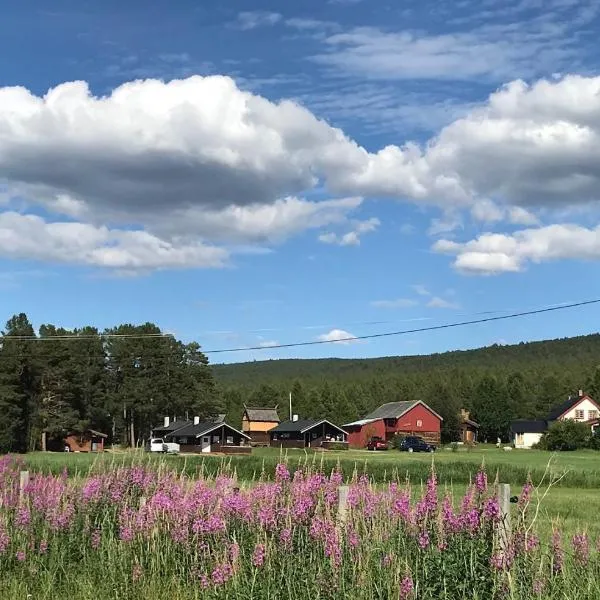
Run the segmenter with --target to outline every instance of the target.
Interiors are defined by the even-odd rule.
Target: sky
[[[600,33],[600,0],[414,1],[366,0],[179,2],[103,1],[25,0],[3,4],[0,26],[0,316],[25,311],[36,326],[48,322],[67,327],[153,322],[184,341],[197,340],[206,351],[253,347],[262,349],[210,354],[211,362],[337,356],[346,358],[430,353],[596,332],[599,305],[465,327],[365,340],[347,338],[415,329],[600,297],[600,59],[596,41]],[[277,349],[274,345],[327,340],[321,345]]]

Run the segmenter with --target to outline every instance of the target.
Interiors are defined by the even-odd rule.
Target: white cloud
[[[424,285],[420,284],[415,284],[410,287],[416,292],[414,293],[416,293],[421,296],[431,296],[431,293]]]
[[[433,245],[434,251],[455,255],[454,268],[465,273],[486,275],[506,272],[514,272],[522,270],[530,263],[538,263],[561,259],[600,260],[600,226],[590,229],[578,225],[568,224],[557,224],[549,226],[518,231],[511,235],[486,233],[471,241],[464,243],[442,240]]]
[[[399,299],[387,300],[380,300],[372,301],[371,304],[373,307],[380,308],[392,309],[407,308],[416,306],[418,303],[416,300],[407,298],[397,298]]]
[[[219,267],[227,264],[228,254],[224,249],[195,242],[188,242],[184,240],[166,241],[143,231],[132,231],[72,222],[47,222],[39,216],[21,214],[14,212],[0,213],[0,255],[9,258],[81,264],[127,271],[134,270],[193,267]]]
[[[341,235],[331,232],[326,232],[318,236],[319,241],[328,244],[334,244],[342,246],[355,246],[360,245],[361,235],[375,231],[380,224],[379,218],[371,218],[364,221],[353,221],[353,230]]]
[[[281,21],[282,15],[276,12],[260,11],[244,11],[239,13],[234,24],[236,27],[244,31],[253,29],[264,26],[271,26],[276,24]]]
[[[279,345],[279,342],[276,340],[265,340],[259,342],[259,346],[262,348],[270,348],[275,347]]]
[[[516,225],[522,225],[526,226],[531,225],[537,225],[539,222],[538,218],[530,212],[518,206],[514,206],[509,208],[508,214],[509,222]]]
[[[436,308],[457,309],[461,307],[457,303],[449,301],[437,296],[433,296],[427,303],[426,306],[430,308]]]
[[[337,343],[346,345],[358,341],[355,336],[347,331],[340,329],[333,329],[327,333],[321,335],[316,338],[320,341]]]
[[[485,199],[476,203],[471,210],[471,214],[475,220],[490,223],[500,221],[504,218],[504,211],[489,199]]]

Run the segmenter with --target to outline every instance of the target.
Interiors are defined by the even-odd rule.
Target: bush
[[[588,447],[593,450],[600,450],[600,434],[597,430],[595,433],[591,435],[588,443]]]
[[[452,442],[450,446],[452,452],[458,452],[459,448],[459,446],[457,442]]]
[[[585,424],[569,419],[562,421],[558,421],[552,424],[547,431],[542,437],[538,445],[540,449],[555,451],[571,451],[587,447],[590,441],[591,433],[589,426]]]

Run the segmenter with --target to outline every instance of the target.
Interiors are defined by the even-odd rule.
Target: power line
[[[239,347],[235,348],[210,350],[203,350],[203,354],[213,354],[260,350],[270,350],[274,349],[309,346],[348,342],[387,337],[453,328],[490,322],[511,319],[579,307],[600,303],[600,299],[591,300],[559,305],[527,311],[517,312],[510,314],[444,324],[398,331],[348,337],[331,340],[316,340],[283,344],[278,344],[270,346]]]

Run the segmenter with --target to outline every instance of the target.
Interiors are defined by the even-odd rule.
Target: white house
[[[520,420],[514,421],[511,425],[512,440],[515,448],[528,449],[538,442],[551,423],[555,421],[561,421],[570,419],[581,422],[588,422],[594,431],[594,425],[600,416],[600,405],[595,402],[589,395],[585,394],[580,390],[577,396],[571,397],[560,405],[553,409],[545,420]]]

